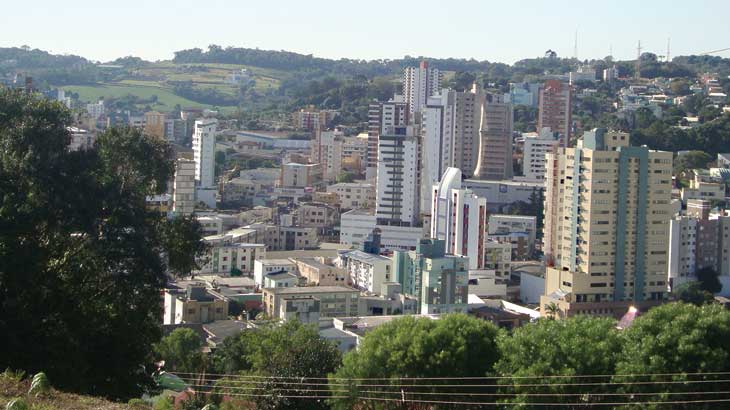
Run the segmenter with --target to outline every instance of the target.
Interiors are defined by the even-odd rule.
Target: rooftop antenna
[[[641,72],[640,74],[641,66],[641,52],[642,48],[641,46],[641,42],[639,39],[637,49],[637,56],[635,70],[635,79],[638,80],[641,78]]]
[[[670,40],[671,40],[668,36],[667,43],[666,61],[667,62],[671,62],[670,51]]]

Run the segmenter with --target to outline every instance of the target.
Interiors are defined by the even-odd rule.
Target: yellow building
[[[155,136],[161,139],[165,139],[165,125],[166,115],[155,111],[145,113],[145,122],[144,133],[151,136]]]
[[[575,148],[561,148],[555,153],[547,153],[545,202],[544,249],[547,262],[545,295],[541,298],[541,309],[544,313],[557,307],[559,316],[572,316],[578,314],[606,315],[620,317],[632,306],[643,307],[661,303],[667,296],[666,271],[671,205],[672,152],[650,151],[647,147],[629,147],[629,134],[599,129],[585,133]]]

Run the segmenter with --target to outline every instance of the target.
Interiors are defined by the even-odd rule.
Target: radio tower
[[[574,43],[574,59],[578,60],[578,32],[577,28],[575,32]]]
[[[635,79],[638,80],[641,78],[641,72],[640,74],[641,66],[641,52],[642,48],[641,46],[641,42],[639,39],[637,49],[637,56],[635,68]]]
[[[666,61],[667,63],[671,62],[670,51],[670,40],[671,40],[668,36],[667,43]]]

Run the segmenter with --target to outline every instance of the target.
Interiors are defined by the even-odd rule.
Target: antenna
[[[641,42],[639,39],[637,49],[637,56],[635,68],[635,79],[638,80],[641,78],[641,72],[640,74],[641,66],[641,52],[642,48],[641,46]]]
[[[574,57],[577,61],[578,57],[578,31],[577,28],[575,32],[574,43]]]
[[[668,36],[667,43],[666,61],[667,63],[670,62],[671,62],[670,51],[670,40],[671,40]]]
[[[613,58],[612,44],[610,44],[609,47],[609,57]]]

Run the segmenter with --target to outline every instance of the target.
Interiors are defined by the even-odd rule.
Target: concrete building
[[[187,216],[193,214],[195,207],[195,173],[196,165],[195,161],[183,158],[178,158],[175,163],[175,172],[173,182],[173,199],[172,210],[174,215],[179,216]]]
[[[495,284],[498,285],[507,285],[511,275],[512,247],[510,243],[501,242],[491,239],[487,239],[484,248],[484,269],[494,272]]]
[[[512,155],[512,148],[513,112],[511,104],[505,103],[502,95],[486,93],[483,98],[481,107],[479,131],[479,143],[477,164],[474,169],[474,178],[481,179],[496,180],[511,179],[513,174]]]
[[[420,300],[419,314],[466,312],[468,304],[468,258],[445,254],[445,241],[434,239],[424,239],[419,242],[415,251],[404,252],[400,251],[394,252],[393,259],[393,269],[397,280],[401,285],[404,294],[414,296]]]
[[[360,290],[380,295],[383,291],[382,287],[384,283],[391,282],[395,279],[392,274],[391,259],[383,256],[366,253],[358,250],[353,250],[340,253],[337,263],[347,274],[353,287]]]
[[[572,91],[570,86],[557,80],[547,80],[541,90],[539,95],[538,118],[537,130],[541,130],[545,128],[550,128],[551,130],[560,134],[560,147],[569,147],[571,142],[572,116]]]
[[[223,320],[228,318],[228,302],[208,292],[204,284],[191,284],[183,291],[169,289],[164,292],[164,316],[163,324],[200,323],[209,323],[218,320]]]
[[[414,250],[419,240],[424,237],[424,227],[410,227],[383,225],[377,225],[376,220],[376,216],[372,210],[356,209],[358,210],[352,210],[341,215],[340,236],[340,243],[346,245],[357,247],[361,247],[372,233],[374,229],[378,230],[381,236],[381,247],[382,251],[406,250]]]
[[[263,288],[271,288],[294,287],[299,284],[299,277],[289,272],[282,271],[280,272],[275,272],[269,273],[264,275],[263,280]]]
[[[86,110],[90,117],[95,121],[99,119],[103,115],[106,113],[104,101],[105,100],[101,99],[96,103],[92,103],[86,104]]]
[[[351,281],[349,276],[345,270],[339,267],[324,263],[324,258],[320,257],[314,258],[303,257],[305,258],[297,258],[292,260],[296,265],[300,276],[306,280],[308,285],[321,286],[351,286]]]
[[[672,184],[672,152],[651,151],[645,147],[630,147],[627,133],[595,129],[585,133],[575,148],[562,148],[555,154],[548,154],[546,179],[544,237],[544,251],[547,263],[545,296],[541,300],[541,309],[554,302],[559,309],[561,317],[579,314],[594,314],[621,317],[631,305],[640,309],[663,302],[667,296],[666,271]]]
[[[531,259],[535,248],[536,234],[536,216],[490,214],[488,220],[487,229],[489,239],[505,243],[510,243],[512,247],[512,260],[526,260]]]
[[[334,182],[342,172],[343,146],[343,142],[344,134],[340,131],[325,131],[317,130],[315,140],[311,148],[310,159],[312,163],[320,164],[322,171],[322,177],[325,182]]]
[[[375,204],[376,191],[374,184],[363,182],[354,182],[350,183],[339,183],[327,186],[326,191],[337,194],[339,200],[340,208],[343,210],[366,208],[373,208]]]
[[[292,273],[296,273],[297,271],[296,263],[288,259],[266,259],[263,258],[255,260],[253,274],[255,285],[259,287],[264,287],[264,280],[265,276],[274,273],[285,272]]]
[[[316,305],[314,302],[319,302],[319,318],[349,317],[358,313],[358,303],[359,291],[354,289],[341,286],[312,286],[308,287],[292,287],[264,288],[262,297],[265,312],[271,319],[283,319],[281,306],[297,300],[308,300],[307,309]]]
[[[370,104],[368,112],[368,130],[367,147],[366,170],[366,180],[370,181],[376,178],[378,163],[378,150],[379,136],[385,133],[388,128],[407,126],[409,123],[410,116],[407,104],[401,98],[386,102]]]
[[[291,162],[281,164],[280,186],[286,188],[318,188],[322,183],[322,169],[320,164],[304,164]]]
[[[451,254],[469,258],[468,269],[481,269],[484,265],[484,246],[486,239],[487,210],[485,198],[478,197],[471,191],[461,188],[461,171],[457,168],[448,168],[441,179],[439,184],[433,186],[433,202],[430,229],[430,237],[445,241],[446,251]]]
[[[71,140],[68,146],[68,150],[70,151],[87,150],[93,147],[95,143],[96,137],[95,133],[90,132],[87,130],[75,127],[66,127],[67,130],[71,136]]]
[[[545,177],[546,154],[550,152],[554,152],[560,144],[559,136],[554,133],[548,128],[543,128],[539,133],[534,133],[522,134],[525,138],[523,153],[523,174],[526,179],[536,181],[543,181]]]
[[[506,102],[510,102],[513,106],[522,105],[532,107],[537,107],[539,92],[543,84],[535,83],[510,83],[510,89],[509,93],[506,93],[504,97]]]
[[[699,199],[717,202],[725,200],[726,186],[721,175],[715,176],[707,170],[699,169],[691,170],[693,176],[690,180],[690,184],[688,188],[682,188],[681,193],[681,198],[683,203],[687,204],[690,199]]]
[[[495,213],[506,213],[514,203],[520,201],[530,203],[530,198],[540,191],[545,189],[544,182],[523,180],[514,179],[514,180],[491,181],[471,179],[467,179],[461,182],[463,187],[472,191],[478,196],[486,198],[488,211]]]
[[[339,113],[335,110],[319,110],[310,105],[309,107],[293,113],[292,116],[292,120],[294,127],[300,130],[313,131],[320,129],[326,129]]]
[[[154,136],[160,139],[165,139],[165,129],[166,115],[155,111],[145,112],[145,120],[144,133],[147,135]]]
[[[412,227],[418,225],[419,215],[419,193],[420,189],[419,172],[419,145],[418,138],[413,127],[392,127],[387,129],[385,133],[379,136],[378,147],[376,208],[377,225]]]
[[[298,226],[306,227],[329,228],[339,225],[340,219],[340,215],[339,210],[335,207],[324,203],[312,202],[308,202],[304,203],[301,203],[294,212],[295,219]]]
[[[215,196],[217,192],[215,184],[215,151],[217,119],[204,119],[195,121],[192,146],[194,155],[195,167],[196,197],[196,202],[205,204],[209,208],[215,208],[216,202]]]
[[[255,267],[255,262],[266,257],[266,247],[264,244],[242,243],[232,243],[205,241],[210,245],[204,257],[200,258],[200,263],[201,269],[196,273],[201,274],[214,274],[240,276],[253,276]]]
[[[409,104],[409,113],[421,112],[427,103],[428,97],[436,94],[441,88],[441,74],[439,70],[434,68],[429,68],[427,61],[422,61],[418,67],[408,67],[404,69],[402,86],[404,99]]]

